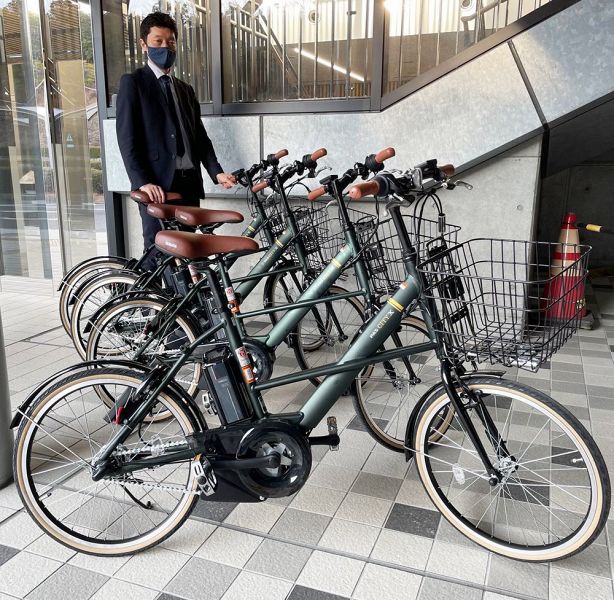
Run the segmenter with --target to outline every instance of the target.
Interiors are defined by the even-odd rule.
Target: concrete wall
[[[538,231],[539,239],[552,241],[558,238],[562,218],[568,212],[576,212],[579,221],[595,223],[614,227],[614,150],[596,159],[578,165],[547,178],[542,181]],[[592,268],[605,266],[614,267],[614,237],[610,235],[585,232],[580,232],[581,242],[593,246],[589,263]]]
[[[549,121],[556,121],[614,91],[614,2],[603,0],[583,0],[511,40],[487,52],[380,113],[345,113],[215,117],[203,119],[224,169],[229,170],[255,162],[263,149],[265,154],[286,147],[294,158],[324,145],[330,151],[326,161],[335,172],[341,172],[367,154],[388,146],[396,147],[397,157],[390,162],[390,167],[405,168],[431,157],[468,169],[481,166],[462,175],[479,183],[473,192],[456,191],[449,205],[450,217],[464,224],[468,238],[482,235],[529,238],[534,230],[534,209],[539,169],[542,125],[541,114]],[[117,146],[113,119],[104,123],[107,178],[112,191],[127,191],[129,187]],[[128,208],[128,225],[131,249],[141,246],[137,236],[141,226],[134,220],[133,207]],[[205,177],[210,207],[226,200],[211,199],[211,194],[225,195]],[[514,50],[518,55],[526,81],[514,58]],[[235,195],[227,194],[229,201],[238,206]]]

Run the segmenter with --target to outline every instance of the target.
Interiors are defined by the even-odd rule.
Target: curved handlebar
[[[278,160],[288,155],[288,150],[286,149],[282,149],[277,152],[274,155]]]
[[[386,160],[395,156],[396,153],[394,148],[390,147],[387,148],[382,150],[377,153],[374,158],[378,163],[382,163]]]
[[[314,201],[315,200],[326,193],[326,189],[325,186],[321,186],[317,188],[316,188],[309,193],[307,197],[310,201]]]
[[[321,148],[311,153],[311,158],[313,161],[317,161],[321,158],[327,155],[327,151],[325,148]]]
[[[350,199],[358,200],[366,196],[373,195],[377,195],[380,189],[379,183],[376,178],[372,180],[354,185],[349,192]]]
[[[438,166],[438,169],[446,175],[446,177],[451,177],[455,172],[455,167],[451,164],[444,164],[446,165]]]
[[[268,180],[263,180],[255,184],[252,188],[252,192],[257,193],[265,189],[270,185]]]

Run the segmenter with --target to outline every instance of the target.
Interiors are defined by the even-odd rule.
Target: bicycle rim
[[[609,480],[604,461],[593,440],[576,418],[550,398],[526,386],[489,378],[473,379],[469,386],[483,398],[482,404],[493,419],[511,455],[506,457],[500,442],[489,441],[479,418],[479,407],[469,413],[492,464],[505,476],[501,483],[490,485],[487,474],[456,413],[448,429],[435,444],[429,441],[430,429],[450,403],[445,394],[431,400],[423,408],[416,422],[414,444],[418,472],[428,494],[446,519],[463,534],[490,551],[515,559],[533,561],[550,561],[568,557],[582,550],[597,537],[605,524],[610,502]]]

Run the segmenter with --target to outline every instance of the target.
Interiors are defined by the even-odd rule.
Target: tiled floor
[[[431,599],[502,600],[506,598],[614,599],[612,584],[614,521],[590,549],[571,559],[551,564],[523,564],[492,555],[459,535],[434,511],[415,474],[402,457],[374,445],[370,437],[356,426],[350,400],[342,397],[334,411],[342,430],[340,451],[315,448],[313,473],[307,485],[294,497],[257,504],[236,505],[200,501],[191,519],[172,537],[157,548],[131,558],[99,558],[77,554],[45,537],[22,509],[13,485],[0,491],[0,598],[69,598],[199,599],[336,600],[345,598],[398,600]],[[582,331],[537,374],[521,373],[517,379],[549,392],[565,405],[592,431],[614,475],[614,279],[594,279],[589,302],[600,319],[594,331]],[[58,321],[56,299],[4,291],[0,294],[13,409],[39,381],[77,359]],[[284,395],[272,399],[276,410],[311,390],[304,384],[284,389]]]

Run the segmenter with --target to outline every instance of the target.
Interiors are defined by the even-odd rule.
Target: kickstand
[[[122,486],[124,490],[133,501],[138,505],[143,508],[149,510],[153,508],[153,506],[152,502],[148,500],[146,504],[144,503],[133,495],[128,488],[124,485],[125,486]]]

